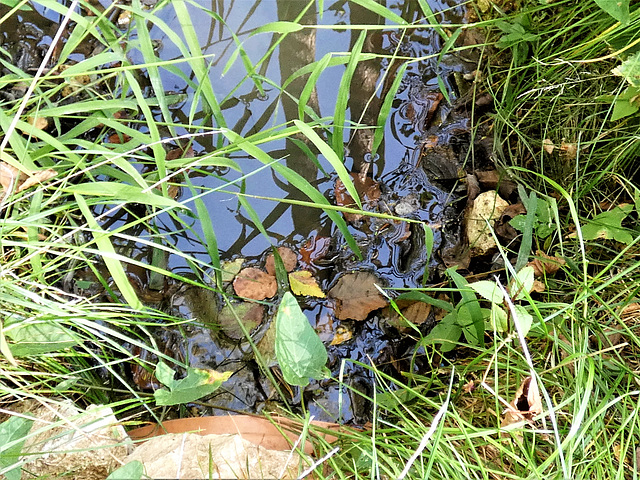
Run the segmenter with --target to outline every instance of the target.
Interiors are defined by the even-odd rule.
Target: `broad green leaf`
[[[24,443],[24,439],[30,431],[33,421],[21,417],[13,416],[6,421],[0,424],[0,471],[18,462],[21,450]],[[4,473],[5,480],[20,480],[21,476],[21,466],[17,467]]]
[[[174,405],[192,402],[212,393],[220,387],[222,383],[229,379],[233,372],[229,371],[220,373],[214,370],[199,369],[188,367],[186,377],[179,380],[174,380],[175,372],[163,362],[158,362],[155,373],[157,379],[170,390],[163,388],[153,392],[157,405]]]
[[[53,322],[43,322],[34,323],[21,323],[15,324],[5,330],[5,335],[15,343],[8,344],[13,355],[17,357],[54,352],[58,352],[77,344],[78,340],[63,326]]]
[[[502,292],[499,288],[495,282],[485,280],[468,284],[470,287],[480,295],[480,296],[494,304],[501,304],[504,300]]]
[[[630,56],[617,67],[612,70],[613,74],[623,77],[632,87],[640,87],[640,51]]]
[[[484,318],[478,301],[474,293],[467,288],[468,284],[465,278],[458,273],[452,268],[450,268],[445,271],[451,278],[459,290],[462,297],[462,305],[458,307],[459,316],[461,308],[463,306],[468,313],[475,329],[475,334],[481,347],[484,346]]]
[[[116,202],[124,202],[137,203],[160,207],[164,207],[185,208],[180,203],[170,198],[159,195],[152,191],[144,191],[141,187],[137,186],[105,181],[106,182],[99,182],[83,183],[75,185],[70,185],[64,189],[70,193],[93,196]]]
[[[634,239],[627,229],[622,228],[621,223],[633,209],[633,205],[629,204],[622,204],[609,211],[601,213],[592,219],[587,221],[586,225],[582,226],[582,233],[584,240],[608,239],[612,239],[625,244],[630,244]]]
[[[462,329],[456,322],[457,314],[453,311],[443,318],[431,331],[425,338],[424,341],[427,344],[440,344],[440,351],[445,352],[452,350],[457,344],[462,333]]]
[[[276,356],[285,380],[291,385],[304,386],[309,385],[309,378],[319,379],[325,377],[325,366],[328,358],[326,350],[324,345],[300,308],[295,298],[290,292],[285,292],[276,316],[276,333],[275,348]]]
[[[489,320],[487,328],[493,331],[502,332],[506,332],[508,329],[508,318],[507,314],[504,309],[497,304],[493,303],[489,313]]]
[[[534,269],[530,265],[521,269],[517,274],[515,278],[511,283],[509,288],[509,292],[513,300],[521,300],[527,297],[527,293],[531,292],[534,282]]]
[[[532,325],[533,321],[533,317],[528,313],[524,307],[520,305],[515,306],[516,317],[514,320],[518,325],[521,332],[523,336],[527,335]]]
[[[144,471],[144,466],[139,460],[135,460],[128,463],[114,471],[108,476],[106,480],[139,480],[142,478]]]
[[[630,0],[594,0],[597,5],[608,14],[623,24],[627,24],[629,21],[629,10]]]

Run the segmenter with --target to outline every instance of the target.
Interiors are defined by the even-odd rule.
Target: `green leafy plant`
[[[174,380],[175,372],[163,362],[158,362],[155,372],[156,377],[158,381],[165,385],[169,389],[162,388],[155,391],[154,395],[157,405],[174,405],[192,402],[212,393],[218,389],[225,381],[229,379],[233,372],[230,371],[221,373],[211,370],[199,369],[188,367],[186,376],[179,380]]]
[[[296,299],[290,292],[286,292],[279,306],[275,321],[276,325],[276,331],[275,348],[276,356],[285,380],[292,385],[305,386],[309,384],[309,378],[319,379],[327,377],[328,371],[326,367],[327,357],[326,349],[299,306]]]
[[[18,463],[20,453],[26,437],[34,421],[19,417],[12,417],[0,424],[0,473],[8,480],[19,480],[21,477],[21,469],[19,465],[12,469],[6,470],[6,468]]]

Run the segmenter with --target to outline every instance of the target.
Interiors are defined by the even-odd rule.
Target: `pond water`
[[[374,272],[386,288],[415,287],[438,278],[438,267],[447,249],[456,248],[460,226],[457,181],[471,141],[469,112],[460,106],[465,74],[469,79],[478,61],[473,52],[439,54],[445,42],[435,28],[423,27],[400,31],[383,25],[391,22],[352,1],[312,2],[293,0],[221,0],[188,8],[227,127],[244,137],[298,119],[297,105],[265,80],[262,94],[236,54],[239,42],[253,64],[268,55],[256,69],[259,76],[279,85],[294,72],[332,52],[349,52],[363,30],[349,29],[349,25],[369,25],[362,51],[379,54],[378,58],[359,64],[348,92],[339,92],[345,65],[326,68],[308,102],[319,118],[333,116],[338,94],[348,95],[346,122],[375,126],[384,96],[394,80],[399,64],[392,56],[414,57],[408,64],[385,125],[384,138],[375,156],[371,156],[372,129],[344,130],[345,164],[352,171],[370,177],[380,191],[376,207],[377,212],[403,215],[433,227],[434,252],[427,252],[422,229],[368,221],[352,222],[349,228],[364,253],[361,261],[344,248],[344,240],[323,210],[258,199],[249,200],[271,238],[265,238],[239,203],[232,183],[244,175],[245,194],[292,200],[309,199],[255,159],[241,153],[231,156],[242,168],[242,173],[220,170],[211,175],[193,175],[191,179],[196,189],[223,189],[203,197],[215,231],[222,260],[245,259],[247,265],[261,266],[271,246],[285,245],[298,252],[314,241],[318,249],[327,248],[312,269],[326,292],[343,273],[356,270]],[[346,384],[368,396],[373,392],[374,379],[370,371],[344,359],[373,364],[397,376],[402,368],[430,368],[419,361],[408,361],[416,352],[415,341],[387,325],[381,313],[360,322],[337,320],[327,300],[300,300],[310,321],[327,346],[339,329],[348,329],[353,339],[329,347],[329,366],[335,376],[344,375]],[[217,413],[220,408],[251,412],[262,411],[276,396],[272,386],[263,378],[245,343],[235,344],[215,330],[194,323],[179,330],[157,329],[159,341],[194,366],[236,372],[220,393],[197,407],[203,413]],[[300,404],[301,396],[317,419],[362,423],[370,417],[366,400],[337,386],[335,381],[324,380],[290,392],[292,405]],[[260,145],[272,158],[279,160],[309,180],[332,202],[336,202],[335,176],[329,163],[320,154],[318,167],[289,139]],[[188,125],[198,124],[204,117],[199,97],[180,75],[164,71],[163,81],[166,91],[186,94],[186,100],[173,109],[176,135],[192,132]],[[168,309],[176,315],[214,323],[221,300],[187,288],[176,295]],[[208,262],[207,247],[193,234],[174,234],[175,225],[168,216],[160,219],[159,230],[180,250]],[[303,24],[324,26],[292,33],[268,54],[279,35],[253,32],[269,22],[297,20]],[[465,23],[466,8],[455,1],[427,1],[442,25]],[[162,60],[180,60],[182,53],[163,28],[153,25],[149,30]],[[427,23],[417,0],[386,5],[393,13],[416,25]],[[174,32],[181,32],[179,17],[170,2],[157,14]],[[192,148],[199,154],[216,150],[217,135],[198,136]],[[190,267],[180,255],[169,258],[169,268],[188,277]],[[286,91],[298,99],[306,82],[292,82]],[[187,64],[175,64],[188,79],[195,80]],[[59,21],[57,14],[42,9],[37,12],[53,22]],[[143,63],[142,54],[134,49],[128,54],[133,62]],[[257,342],[267,330],[267,321],[254,333]],[[204,238],[202,226],[195,220],[192,230]],[[183,188],[182,200],[190,194]],[[12,42],[5,33],[5,45]]]

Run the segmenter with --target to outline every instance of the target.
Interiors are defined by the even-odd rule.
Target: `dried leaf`
[[[11,190],[15,184],[22,183],[27,177],[24,173],[20,171],[16,168],[4,162],[0,162],[0,185],[4,191]]]
[[[487,254],[497,246],[491,231],[494,226],[495,221],[500,218],[503,212],[510,205],[494,191],[488,191],[479,195],[473,203],[472,208],[468,210],[466,231],[470,246],[472,256],[479,256]]]
[[[385,307],[388,303],[385,297],[382,296],[375,286],[380,280],[373,273],[361,272],[350,273],[343,275],[329,292],[329,296],[335,300],[335,317],[341,320],[351,319],[358,320],[365,320],[372,311]]]
[[[502,422],[502,427],[524,420],[531,421],[535,416],[539,415],[543,411],[541,398],[536,380],[529,376],[524,379],[508,409],[505,413],[505,417]]]
[[[34,127],[39,130],[45,130],[49,125],[48,119],[45,117],[38,117],[28,116],[27,118],[27,122]]]
[[[536,252],[537,257],[539,257],[528,263],[527,265],[533,267],[535,276],[538,277],[545,275],[551,275],[557,272],[561,266],[565,265],[566,261],[559,257],[551,256],[540,250]]]
[[[26,179],[17,189],[18,192],[20,192],[38,184],[43,183],[48,180],[57,176],[57,171],[52,169],[47,169],[38,171],[34,174]]]
[[[309,271],[301,270],[289,274],[289,280],[292,292],[296,295],[313,296],[311,297],[326,298],[325,294],[321,289],[316,280]]]
[[[552,154],[555,148],[555,146],[553,142],[549,139],[544,139],[546,140],[543,140],[542,144],[544,151],[548,154]]]
[[[262,300],[273,297],[277,292],[276,278],[256,268],[245,268],[235,277],[233,284],[236,294],[243,297],[255,300]]]
[[[283,262],[286,272],[292,272],[295,268],[297,264],[297,256],[294,251],[287,247],[282,246],[277,248],[277,250]],[[273,253],[271,253],[266,257],[265,268],[269,274],[275,276],[276,274],[275,265],[275,261]]]

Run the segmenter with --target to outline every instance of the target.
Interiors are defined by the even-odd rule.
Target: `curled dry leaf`
[[[18,192],[20,192],[38,184],[43,183],[48,180],[57,176],[57,171],[50,169],[36,171],[32,176],[28,177],[17,189]]]
[[[566,262],[563,258],[547,255],[544,251],[539,250],[536,252],[537,258],[527,264],[528,266],[532,266],[534,270],[534,276],[539,277],[545,275],[552,275],[558,271],[560,267],[566,264]]]
[[[262,300],[273,297],[277,292],[277,285],[275,277],[264,272],[256,268],[245,268],[238,273],[233,283],[234,289],[237,295],[254,300]]]
[[[541,398],[538,386],[536,380],[530,376],[525,378],[518,389],[514,398],[510,403],[510,407],[506,411],[501,426],[503,427],[523,420],[532,421],[532,419],[543,411]]]
[[[277,250],[283,262],[285,269],[288,273],[293,271],[297,264],[297,256],[294,251],[287,247],[282,246],[277,248]],[[275,261],[274,254],[270,253],[266,258],[265,267],[269,274],[275,276],[276,272],[275,267]]]
[[[385,297],[380,294],[375,285],[379,280],[373,273],[365,272],[355,272],[343,275],[329,292],[329,296],[335,300],[335,315],[337,319],[344,320],[350,319],[357,320],[365,320],[372,311],[385,307],[388,303]]]
[[[0,185],[4,191],[10,190],[17,184],[21,184],[27,177],[27,175],[16,168],[9,164],[4,162],[0,162]]]

